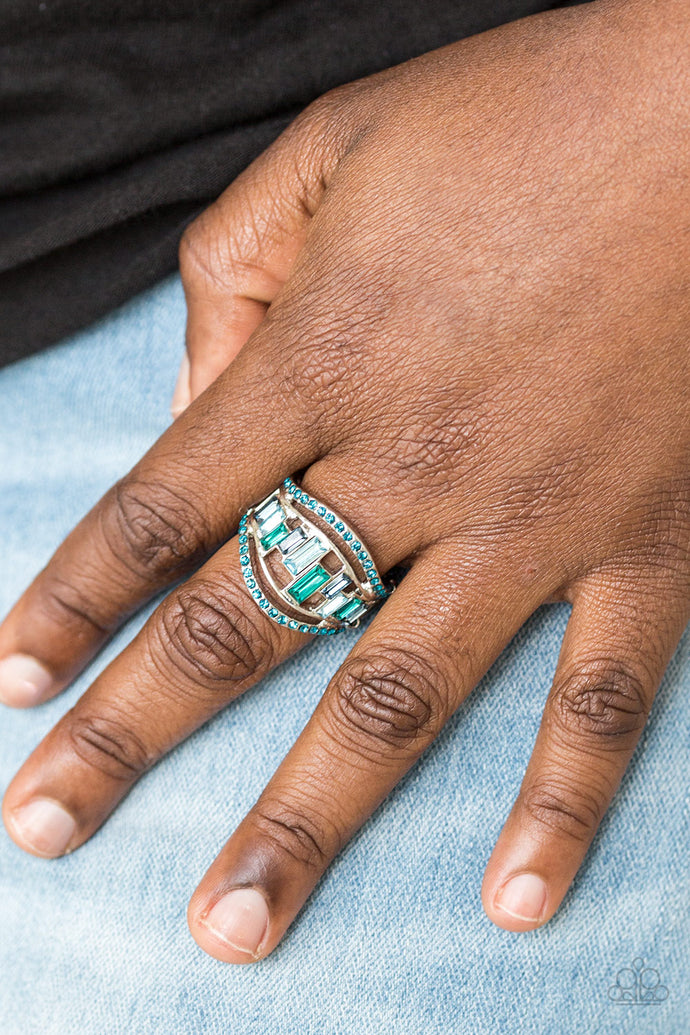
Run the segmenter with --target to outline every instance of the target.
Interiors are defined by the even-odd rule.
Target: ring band
[[[261,502],[249,509],[239,523],[240,564],[245,583],[254,601],[277,624],[315,635],[331,635],[346,627],[357,626],[362,616],[390,593],[392,586],[385,585],[367,548],[352,527],[330,508],[303,490],[290,477]]]

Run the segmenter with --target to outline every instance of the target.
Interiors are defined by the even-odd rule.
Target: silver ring
[[[246,586],[258,607],[277,624],[314,635],[331,635],[346,627],[357,626],[362,616],[391,592],[392,585],[386,585],[361,537],[332,509],[302,490],[290,477],[280,486],[243,516],[239,526],[240,563]]]

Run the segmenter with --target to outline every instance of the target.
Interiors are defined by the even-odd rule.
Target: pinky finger
[[[688,619],[687,587],[659,585],[658,573],[636,582],[634,592],[620,572],[617,578],[598,576],[577,589],[554,681],[519,795],[500,835],[484,876],[482,900],[488,917],[501,928],[520,932],[540,926],[556,912],[583,860],[629,762],[650,711],[658,685]]]

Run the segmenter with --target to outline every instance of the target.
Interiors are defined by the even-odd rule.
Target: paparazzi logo
[[[609,999],[618,1004],[625,1005],[657,1005],[665,1001],[669,996],[668,988],[661,983],[659,971],[651,967],[646,967],[643,959],[638,957],[632,963],[629,967],[622,968],[617,974],[615,984],[609,987],[608,992]]]

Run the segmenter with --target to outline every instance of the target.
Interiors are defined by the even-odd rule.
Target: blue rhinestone
[[[327,512],[325,516],[325,519],[328,523],[333,524],[335,523],[335,516],[331,512]]]
[[[319,506],[317,512],[318,516],[324,517],[326,513],[326,507],[324,506]]]
[[[304,492],[302,492],[301,497],[301,502],[305,504],[308,504],[310,498],[308,493]]]
[[[313,510],[316,509],[317,505],[317,501],[315,499],[311,498],[308,500],[308,504],[309,509]]]
[[[365,561],[368,559],[368,555],[365,550],[360,550],[359,553],[359,557],[361,561]]]
[[[282,615],[278,615],[277,622],[278,620],[278,624],[285,625],[287,624],[287,619],[286,617]]]
[[[274,608],[270,608],[269,612],[268,613],[271,618],[276,618],[278,615],[278,610]]]
[[[249,565],[250,563],[250,558],[247,556],[242,556],[240,562],[243,565]]]
[[[246,534],[241,534],[239,537],[239,542],[240,544],[244,544],[248,542],[248,538]]]
[[[299,623],[294,620],[290,620],[288,623],[289,628],[292,629],[297,629],[299,625]]]
[[[350,541],[353,537],[352,533],[349,531],[345,531],[343,535],[343,539],[346,541]]]
[[[252,595],[255,599],[260,600],[262,596],[262,594],[261,590],[257,588],[252,591]]]
[[[362,544],[358,541],[354,541],[352,545],[352,549],[356,554],[360,549]]]
[[[268,600],[264,598],[264,599],[260,600],[260,607],[263,609],[268,609],[270,605],[269,604]]]
[[[303,633],[305,633],[309,632],[309,626],[305,624],[301,624],[299,627],[299,631]]]
[[[256,583],[253,578],[249,577],[250,573],[248,571],[245,576],[246,584],[249,589],[253,589],[256,587]]]
[[[285,478],[283,485],[284,484],[285,488],[291,491],[293,483],[289,477]]]
[[[335,526],[335,531],[341,533],[345,530],[345,526],[342,521],[338,521]]]

